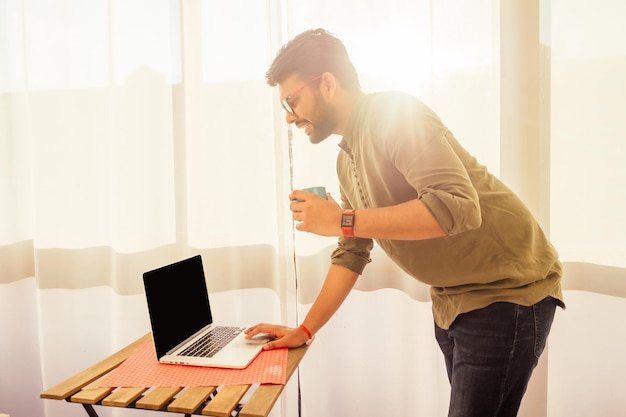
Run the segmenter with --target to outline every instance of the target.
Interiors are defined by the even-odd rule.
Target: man
[[[362,94],[356,72],[341,41],[322,28],[301,33],[281,49],[267,73],[268,85],[278,86],[287,121],[304,130],[312,143],[319,143],[332,134],[342,135],[337,163],[341,194],[341,207],[329,194],[328,199],[296,189],[290,195],[292,212],[298,230],[325,236],[339,237],[323,287],[300,327],[259,324],[247,330],[248,338],[263,332],[277,337],[264,348],[295,347],[307,343],[338,309],[368,262],[374,239],[390,258],[411,276],[430,285],[436,337],[444,356],[451,387],[449,416],[515,416],[532,372],[545,345],[557,305],[563,306],[560,284],[561,268],[558,255],[525,205],[502,183],[464,149],[432,110],[415,98],[399,92]]]

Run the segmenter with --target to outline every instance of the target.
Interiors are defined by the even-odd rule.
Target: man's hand
[[[297,222],[296,229],[302,231],[313,233],[322,236],[341,236],[341,218],[343,210],[327,192],[327,200],[315,194],[301,190],[294,190],[289,196],[291,201],[290,208],[293,214],[293,219]]]
[[[245,330],[246,339],[249,339],[259,334],[267,334],[273,336],[275,339],[267,343],[263,347],[264,350],[268,350],[285,347],[289,348],[293,348],[301,346],[307,343],[309,339],[306,333],[301,328],[293,328],[285,326],[260,323]]]

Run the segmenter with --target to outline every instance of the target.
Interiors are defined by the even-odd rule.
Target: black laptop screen
[[[201,257],[198,255],[188,259],[144,273],[143,278],[156,352],[159,358],[190,336],[212,322],[207,290]]]

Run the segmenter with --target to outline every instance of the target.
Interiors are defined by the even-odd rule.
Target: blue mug
[[[304,188],[303,191],[305,191],[316,194],[324,199],[327,199],[327,195],[325,187],[321,186],[318,186],[314,187]],[[302,202],[303,200],[296,199],[297,202]]]

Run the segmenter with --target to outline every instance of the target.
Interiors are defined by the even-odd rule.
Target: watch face
[[[354,214],[343,214],[342,217],[342,221],[341,226],[344,227],[353,227],[354,223]]]

